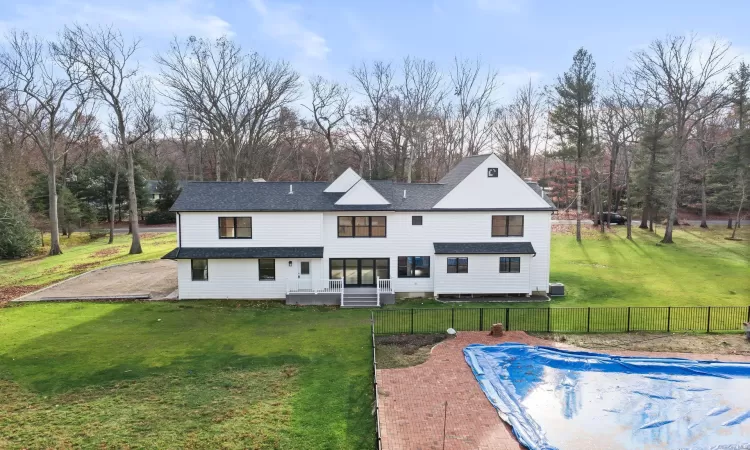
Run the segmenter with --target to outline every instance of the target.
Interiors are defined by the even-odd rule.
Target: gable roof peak
[[[350,166],[333,181],[329,185],[323,192],[330,193],[345,193],[350,189],[358,182],[362,179],[360,175],[355,172]]]

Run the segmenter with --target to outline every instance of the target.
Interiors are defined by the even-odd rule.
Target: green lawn
[[[4,308],[0,312],[0,448],[285,448],[365,449],[374,447],[374,424],[372,413],[369,311],[286,307],[245,302],[188,302],[184,303],[84,303],[38,304]]]

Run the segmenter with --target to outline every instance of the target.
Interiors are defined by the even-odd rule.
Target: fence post
[[[505,321],[505,330],[508,331],[510,330],[509,323],[509,308],[506,308]]]
[[[587,333],[591,332],[590,331],[590,325],[591,311],[591,307],[588,307],[587,310]]]
[[[410,330],[410,334],[414,334],[414,310],[412,307],[411,312],[411,321]]]
[[[549,333],[551,329],[550,322],[550,318],[551,308],[548,307],[547,310],[548,310],[547,315],[547,332]]]
[[[451,328],[453,328],[455,329],[454,321],[455,315],[455,308],[451,308]]]
[[[750,306],[748,306],[747,322],[749,322],[750,324]]]
[[[709,305],[707,315],[707,333],[710,333],[710,329],[711,313],[711,308]]]
[[[668,307],[667,327],[667,329],[668,334],[671,330],[671,306]]]
[[[483,331],[483,314],[484,308],[480,308],[479,313],[479,331]]]
[[[627,314],[627,332],[630,332],[631,312],[631,307],[628,307]]]

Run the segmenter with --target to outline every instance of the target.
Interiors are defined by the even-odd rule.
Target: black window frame
[[[431,275],[431,260],[429,256],[399,256],[397,259],[397,274],[398,278],[429,278]],[[416,275],[416,269],[415,258],[421,258],[427,262],[427,270],[426,274]],[[404,269],[402,275],[402,268]]]
[[[491,237],[523,237],[525,230],[525,215],[491,215]],[[510,234],[510,217],[521,217],[521,230],[520,234]],[[501,217],[505,218],[504,230],[504,234],[495,234],[495,219]]]
[[[275,259],[273,258],[259,258],[258,261],[258,267],[259,281],[275,281],[276,279],[276,274]],[[266,262],[271,261],[273,270],[273,277],[271,278],[263,278],[261,263],[265,261]]]
[[[499,273],[520,273],[521,259],[520,257],[499,257]]]
[[[252,216],[218,216],[218,231],[219,239],[253,239],[253,225]],[[222,236],[222,219],[232,219],[232,227],[234,236]],[[251,222],[249,227],[238,227],[237,223],[237,219],[247,219]],[[249,229],[250,233],[250,236],[237,236],[237,230],[240,228],[245,229]]]
[[[414,215],[416,216],[412,216],[412,225],[415,226],[422,226],[423,224],[423,216],[419,215],[419,216]]]
[[[310,275],[310,261],[301,261],[300,264],[300,275]],[[304,269],[306,266],[306,272]]]
[[[455,273],[459,274],[464,273],[468,273],[468,257],[448,257],[447,260],[447,273]],[[466,261],[463,263],[460,261],[462,260]],[[450,268],[454,268],[453,272]]]
[[[387,238],[387,216],[337,216],[337,238]],[[357,225],[357,219],[367,218],[367,235],[357,235],[357,228],[364,228],[366,225]],[[383,235],[373,235],[373,228],[377,229],[382,228],[383,230]],[[383,225],[377,225],[373,226],[373,218],[383,220]],[[342,235],[342,229],[350,229],[350,235]],[[342,219],[350,219],[350,224],[346,225],[341,224]]]
[[[209,266],[207,258],[197,258],[195,259],[191,259],[191,281],[208,281],[208,266]],[[195,261],[205,261],[205,265],[203,269],[197,269],[194,267]],[[203,274],[202,278],[195,278],[196,270],[200,270]]]

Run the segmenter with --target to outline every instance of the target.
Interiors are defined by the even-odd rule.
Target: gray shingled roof
[[[367,180],[367,182],[391,204],[385,205],[335,205],[343,193],[324,193],[329,182],[189,182],[184,185],[180,195],[172,207],[171,211],[416,211],[428,211],[486,159],[489,154],[465,158],[438,183],[404,183],[385,180]],[[529,208],[536,211],[545,208]],[[289,193],[291,184],[294,193]]]
[[[161,258],[164,259],[233,259],[278,258],[322,258],[324,247],[220,247],[216,248],[196,247],[183,247],[176,248]]]
[[[530,242],[485,242],[481,243],[434,243],[435,254],[527,254],[537,255],[534,249]]]

